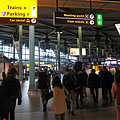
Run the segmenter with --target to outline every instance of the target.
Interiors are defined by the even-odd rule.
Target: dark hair
[[[55,76],[53,79],[53,88],[56,87],[62,88],[63,87],[61,83],[60,77],[59,76]]]
[[[82,62],[78,61],[80,62],[76,62],[73,67],[74,71],[78,73],[80,71],[82,71]]]
[[[66,72],[70,72],[70,69],[69,68],[65,68],[65,70]]]
[[[8,73],[9,75],[13,75],[18,73],[16,69],[15,68],[11,68],[9,72]]]
[[[115,81],[119,83],[120,83],[120,70],[118,71],[116,71],[115,76]]]
[[[108,71],[106,67],[107,66],[103,66],[103,69],[106,71]]]
[[[95,73],[95,69],[92,69],[91,73]]]

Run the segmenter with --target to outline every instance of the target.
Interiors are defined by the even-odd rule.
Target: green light
[[[97,14],[97,26],[103,26],[103,18],[102,14]]]
[[[105,64],[105,62],[101,62],[101,64]]]

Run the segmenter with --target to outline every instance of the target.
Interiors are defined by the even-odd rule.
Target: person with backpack
[[[115,107],[117,115],[117,120],[120,120],[120,71],[117,71],[115,74],[115,80],[112,86],[112,94],[115,100]]]
[[[88,82],[90,83],[88,83],[90,87],[91,95],[92,93],[94,103],[98,103],[98,88],[100,87],[100,83],[99,76],[96,74],[94,69],[92,69],[91,73],[89,75]]]
[[[8,106],[7,117],[8,120],[9,116],[10,113],[10,120],[15,120],[15,115],[16,101],[18,98],[18,105],[21,105],[22,101],[22,99],[21,88],[20,83],[18,79],[16,79],[16,76],[17,72],[15,68],[11,68],[9,72],[8,71],[8,75],[2,83],[2,84],[1,86],[4,92],[6,101]]]
[[[75,89],[75,81],[76,83],[74,76],[71,72],[69,68],[66,68],[65,71],[65,75],[63,77],[63,84],[65,88],[69,91],[69,100],[67,101],[68,107],[68,109],[71,109],[71,113],[74,117],[75,114],[74,112],[75,110],[75,98],[76,94]],[[70,105],[71,102],[71,107]]]
[[[108,105],[108,102],[112,103],[112,94],[111,90],[112,88],[112,84],[114,81],[114,76],[110,73],[112,72],[109,72],[105,66],[104,66],[100,75],[100,79],[102,90],[103,100],[103,104],[104,106]],[[108,96],[109,93],[109,98]]]
[[[47,109],[47,107],[46,107],[48,100],[47,102],[46,96],[49,92],[50,84],[50,80],[49,76],[47,72],[47,69],[43,69],[45,70],[39,72],[38,86],[38,89],[40,89],[41,96],[42,100],[43,108],[44,113]]]
[[[69,94],[67,90],[61,83],[60,77],[59,76],[55,76],[53,79],[53,100],[52,104],[48,109],[49,111],[53,111],[51,110],[54,109],[55,115],[56,120],[65,120],[65,113],[67,112],[67,108],[66,101],[65,100],[67,95]]]
[[[80,103],[82,108],[84,103],[83,100],[84,96],[83,95],[83,90],[85,82],[86,77],[83,71],[82,70],[82,62],[78,61],[80,62],[76,62],[73,67],[73,68],[75,72],[75,76],[77,80],[75,89],[76,91],[76,104],[77,108],[81,107],[79,105],[79,101],[78,100],[80,95]]]

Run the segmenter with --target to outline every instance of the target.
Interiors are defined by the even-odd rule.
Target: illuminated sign
[[[115,24],[116,27],[119,34],[120,36],[120,22],[119,24]]]
[[[40,65],[44,65],[45,63],[44,62],[40,62]]]
[[[102,14],[97,14],[97,26],[103,26],[103,18]]]
[[[49,64],[48,67],[51,68],[52,66],[53,65]]]
[[[70,13],[59,12],[55,12],[53,15],[53,25],[59,26],[60,25],[94,25],[95,23],[95,15],[93,14],[84,14]]]
[[[70,48],[70,55],[77,56],[79,56],[79,48]],[[86,54],[86,48],[82,48],[82,55],[85,56]]]
[[[105,62],[101,62],[101,64],[105,64]]]
[[[20,1],[22,0],[5,0],[3,3],[3,0],[1,0],[0,3],[1,7],[0,8],[0,24],[36,24],[37,22],[37,0],[28,0],[22,1],[24,0]]]
[[[82,48],[82,55],[86,55],[86,48]]]
[[[79,48],[70,48],[70,55],[75,56],[79,56]]]

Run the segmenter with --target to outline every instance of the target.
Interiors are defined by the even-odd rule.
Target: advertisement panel
[[[70,55],[73,56],[79,56],[79,48],[70,48]]]

